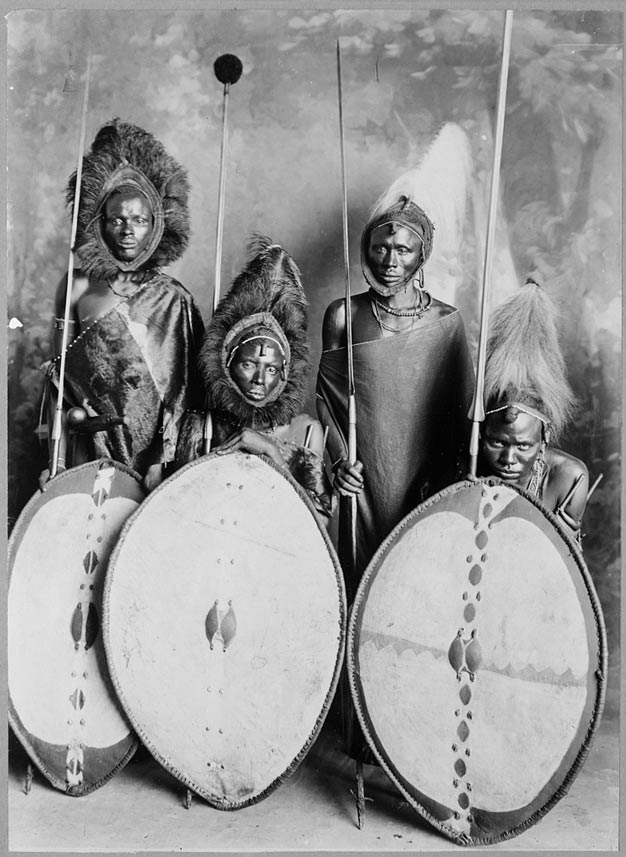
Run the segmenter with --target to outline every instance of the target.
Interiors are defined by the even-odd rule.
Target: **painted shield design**
[[[236,454],[206,456],[185,466],[155,490],[125,526],[110,562],[104,597],[104,629],[107,658],[118,696],[136,731],[157,760],[186,785],[219,809],[237,809],[264,798],[297,767],[321,728],[335,690],[342,661],[346,626],[345,595],[340,567],[325,530],[301,488],[276,467],[255,455]]]
[[[592,582],[577,546],[557,528],[554,517],[519,490],[490,479],[453,485],[414,510],[387,538],[366,570],[357,593],[348,631],[347,662],[352,694],[364,734],[384,769],[409,803],[434,826],[460,845],[485,845],[513,837],[540,819],[567,791],[585,757],[604,702],[607,648],[602,614]]]
[[[8,639],[9,722],[30,757],[53,786],[73,796],[82,796],[101,786],[130,759],[138,743],[116,697],[108,673],[101,633],[102,595],[109,556],[125,521],[142,501],[144,493],[138,476],[125,466],[104,458],[63,472],[50,483],[44,493],[35,493],[17,520],[9,542]]]

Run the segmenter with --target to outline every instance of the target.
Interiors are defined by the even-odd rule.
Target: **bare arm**
[[[67,288],[67,274],[61,278],[55,293],[54,310],[55,317],[53,342],[54,348],[54,355],[58,356],[61,352]],[[78,319],[76,310],[78,300],[88,286],[88,279],[79,271],[74,274],[72,286],[72,292],[70,306],[70,316],[68,336],[69,342],[79,333]]]
[[[584,463],[576,458],[559,450],[554,450],[550,467],[549,484],[548,488],[551,502],[550,506],[561,523],[565,525],[567,530],[575,536],[579,533],[586,504],[589,487],[589,478],[587,469]]]
[[[326,310],[323,322],[322,331],[322,346],[323,350],[334,350],[345,346],[345,302],[340,299],[331,303]]]
[[[334,350],[346,346],[346,324],[345,301],[340,299],[331,303],[328,307],[325,314],[322,331],[322,344],[323,350]],[[334,478],[333,487],[343,496],[357,495],[361,492],[364,482],[362,473],[363,465],[359,460],[352,464],[346,458],[338,461],[334,467]],[[318,403],[318,414],[324,410]]]
[[[563,511],[576,520],[581,522],[586,505],[586,500],[589,487],[589,478],[586,466],[580,461],[573,462],[569,461],[563,469],[564,472],[559,481],[563,481],[564,484],[559,493],[563,495],[557,507],[557,511],[562,507]],[[576,486],[572,495],[568,498],[569,492],[574,484]],[[568,490],[565,490],[567,485]]]
[[[278,446],[274,443],[272,439],[250,428],[243,428],[237,432],[213,450],[212,451],[218,454],[225,454],[239,450],[245,452],[258,455],[265,455],[281,467],[285,466],[285,460]]]
[[[64,320],[67,289],[67,273],[60,280],[55,291],[54,310],[53,350],[54,356],[57,357],[62,353]],[[57,392],[56,387],[52,380],[48,378],[48,405],[47,409],[49,454],[50,458],[49,465],[39,476],[39,487],[43,491],[50,478],[50,471],[52,462],[53,444],[52,436],[57,406]],[[88,280],[80,272],[76,272],[72,285],[69,326],[67,341],[72,341],[78,333],[78,323],[76,311],[76,303],[78,299],[88,286]],[[63,410],[61,417],[60,435],[57,472],[61,472],[66,469],[66,457],[68,442],[68,431],[66,414]]]

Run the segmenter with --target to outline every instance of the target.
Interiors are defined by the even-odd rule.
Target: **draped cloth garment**
[[[127,465],[143,476],[150,464],[171,462],[174,457],[179,426],[185,410],[196,405],[200,389],[196,376],[196,349],[202,338],[203,326],[200,314],[189,292],[179,282],[160,272],[146,283],[134,286],[118,304],[87,327],[68,345],[65,368],[65,404],[69,407],[77,405],[85,408],[89,415],[107,415],[123,418],[123,424],[79,438],[87,442],[86,459],[108,457]],[[49,376],[57,388],[59,357],[50,365]]]
[[[473,389],[473,371],[462,320],[458,310],[413,331],[353,345],[357,419],[357,459],[363,462],[365,485],[357,501],[356,580],[345,580],[350,597],[374,552],[397,523],[421,502],[457,478],[463,465],[469,425],[467,417]],[[346,348],[322,352],[317,382],[318,411],[322,424],[329,426],[328,449],[332,463],[347,456],[348,411]],[[340,514],[339,550],[345,557],[345,515]]]

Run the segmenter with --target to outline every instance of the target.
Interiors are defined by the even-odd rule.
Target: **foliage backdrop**
[[[213,74],[213,60],[223,52],[237,53],[245,65],[242,79],[232,88],[229,109],[230,135],[222,281],[224,289],[243,264],[247,240],[254,231],[268,234],[288,249],[301,268],[309,300],[313,368],[319,359],[321,320],[325,306],[344,290],[335,56],[336,39],[342,44],[352,280],[354,290],[362,290],[357,245],[371,203],[401,171],[415,164],[444,121],[456,121],[466,130],[472,149],[472,197],[458,258],[463,282],[448,293],[427,282],[434,294],[459,305],[473,342],[476,334],[503,20],[502,11],[438,11],[414,8],[390,10],[20,11],[8,15],[8,307],[10,323],[8,349],[9,525],[36,487],[36,476],[48,458],[36,438],[42,382],[41,363],[49,356],[53,293],[67,266],[70,224],[63,200],[64,185],[75,166],[86,51],[91,42],[94,60],[87,134],[89,142],[100,125],[115,115],[151,130],[190,171],[193,239],[187,252],[170,272],[191,289],[207,319],[211,308],[223,90]],[[604,474],[585,515],[585,552],[606,612],[611,651],[617,653],[619,626],[619,499],[621,256],[621,99],[623,22],[621,12],[517,11],[514,16],[494,276],[494,301],[499,300],[535,272],[561,309],[562,344],[581,411],[561,445],[587,461],[592,478]]]

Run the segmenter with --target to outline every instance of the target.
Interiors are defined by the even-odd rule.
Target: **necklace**
[[[398,310],[390,307],[377,300],[375,296],[370,295],[370,305],[375,319],[382,331],[386,331],[394,333],[403,333],[413,330],[415,322],[418,319],[429,309],[432,299],[428,292],[424,292],[428,302],[423,305],[417,306],[410,310]],[[395,317],[410,319],[410,325],[403,328],[388,324],[383,321],[380,315],[380,309]]]
[[[424,291],[424,298],[426,302],[422,304],[422,299],[420,295],[420,304],[405,310],[392,307],[380,301],[373,295],[371,297],[378,309],[381,309],[387,313],[399,317],[420,318],[430,307],[432,300],[430,293]]]
[[[415,321],[415,316],[411,317],[409,325],[403,328],[387,324],[381,319],[379,310],[376,302],[372,301],[371,306],[374,317],[382,331],[388,331],[394,333],[402,333],[407,332],[413,329]]]

